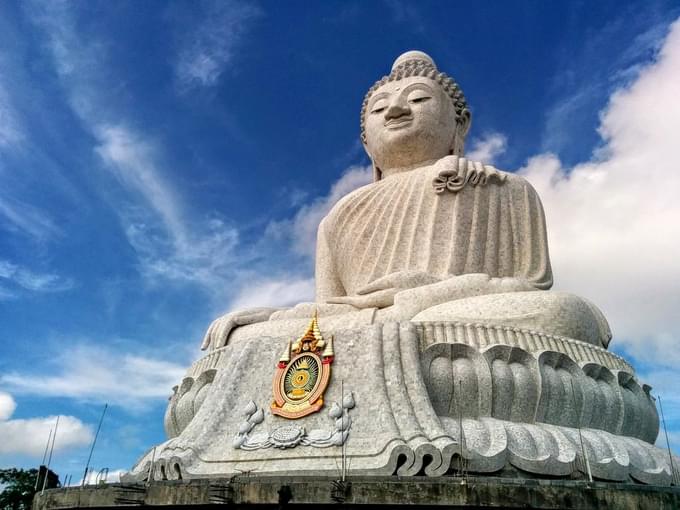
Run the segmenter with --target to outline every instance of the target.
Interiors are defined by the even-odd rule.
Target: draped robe
[[[322,302],[333,297],[355,295],[359,289],[385,275],[403,271],[419,271],[442,278],[471,273],[484,273],[492,277],[510,277],[524,280],[538,289],[549,289],[553,283],[548,251],[544,212],[538,195],[528,182],[518,175],[499,171],[492,167],[450,155],[432,165],[394,175],[356,190],[339,201],[320,224],[317,237],[316,302]]]

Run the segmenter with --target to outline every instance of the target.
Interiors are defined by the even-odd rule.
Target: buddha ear
[[[373,182],[381,181],[382,177],[382,171],[376,166],[375,161],[370,152],[366,143],[362,142],[365,151],[371,161],[372,168],[373,172]]]
[[[373,162],[372,166],[373,170],[373,182],[381,181],[382,177],[382,172]]]
[[[461,136],[465,137],[468,133],[471,126],[471,114],[466,108],[458,117],[457,121],[459,126],[458,131]]]
[[[469,110],[464,110],[461,114],[456,116],[456,127],[452,142],[452,146],[450,152],[451,155],[457,155],[462,156],[464,153],[464,149],[465,139],[471,126],[471,116]]]

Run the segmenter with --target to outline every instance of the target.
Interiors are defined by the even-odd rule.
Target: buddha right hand
[[[425,272],[412,270],[408,270],[391,273],[379,278],[359,289],[356,294],[365,295],[375,293],[385,290],[394,289],[398,291],[430,285],[439,282],[442,278]]]
[[[393,305],[395,296],[400,292],[404,290],[430,285],[441,281],[442,278],[423,272],[410,270],[412,271],[402,271],[391,273],[379,278],[359,289],[356,295],[348,296],[334,297],[327,300],[328,303],[348,304],[360,309],[369,308],[385,308]]]
[[[262,307],[227,313],[212,322],[205,335],[201,346],[201,350],[214,350],[226,345],[231,331],[237,327],[255,323],[267,321],[273,313],[282,309]]]

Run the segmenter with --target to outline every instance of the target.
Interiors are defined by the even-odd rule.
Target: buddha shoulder
[[[449,188],[453,185],[461,188],[467,185],[477,186],[480,185],[484,186],[493,184],[506,186],[510,188],[516,188],[526,189],[529,194],[536,194],[536,192],[530,183],[518,173],[501,170],[491,165],[465,158],[457,158],[456,155],[441,159],[436,166],[444,163],[437,173],[437,178],[444,181],[440,184],[448,184]],[[437,187],[437,182],[433,182],[434,186]]]

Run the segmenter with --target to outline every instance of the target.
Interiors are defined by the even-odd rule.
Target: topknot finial
[[[425,53],[421,51],[416,50],[412,50],[404,53],[399,56],[394,62],[392,67],[392,71],[396,69],[399,66],[408,61],[414,60],[418,60],[426,62],[436,68],[436,65],[431,57]]]

